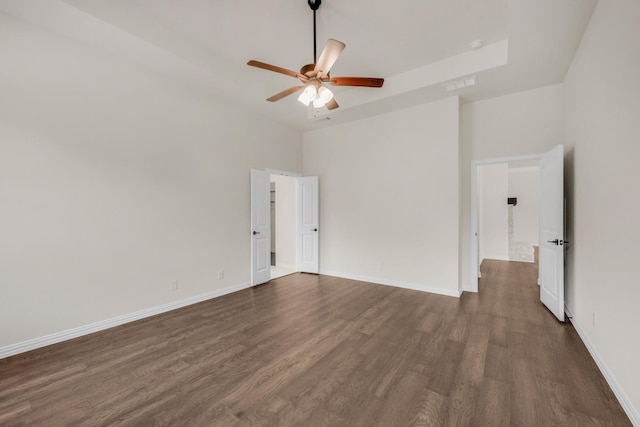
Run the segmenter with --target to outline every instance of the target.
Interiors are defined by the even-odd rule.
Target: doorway
[[[478,197],[478,240],[479,266],[486,259],[535,263],[537,259],[539,240],[539,162],[530,160],[479,165],[477,169]]]
[[[470,285],[468,291],[478,292],[479,265],[481,258],[480,251],[486,249],[480,247],[480,206],[479,188],[487,188],[485,184],[479,185],[479,181],[485,178],[479,174],[479,168],[483,165],[491,165],[522,161],[539,161],[539,254],[538,283],[540,287],[540,301],[561,321],[565,320],[564,305],[564,226],[563,166],[564,152],[564,145],[558,145],[546,153],[534,155],[471,162],[471,225],[470,230],[471,254]]]
[[[271,218],[270,273],[271,279],[282,277],[296,272],[296,183],[295,178],[289,176],[276,174],[270,174],[270,210]]]
[[[468,291],[478,292],[478,280],[480,276],[480,262],[486,258],[494,258],[508,260],[508,210],[507,206],[508,198],[508,185],[506,181],[508,176],[508,164],[512,164],[532,162],[538,163],[541,157],[538,153],[532,155],[509,157],[485,160],[476,160],[471,162],[471,208],[470,229],[471,233],[470,240],[471,251],[470,285]],[[481,191],[494,185],[500,176],[504,177],[498,195],[492,194],[496,201],[491,200],[492,204],[498,203],[503,204],[504,210],[498,213],[498,217],[491,215],[487,217],[487,210],[480,202],[486,198],[481,197]],[[502,238],[488,242],[484,241],[481,248],[480,233],[492,236],[496,227],[502,227]],[[487,174],[480,174],[481,168],[487,166]],[[484,213],[482,222],[480,218],[482,210]]]
[[[250,226],[251,246],[251,285],[255,286],[267,282],[273,278],[297,272],[319,274],[319,180],[317,176],[302,177],[298,174],[279,171],[251,169],[251,222]],[[275,221],[271,222],[272,208],[275,213]],[[295,236],[295,244],[291,244],[291,235]],[[272,276],[272,258],[275,265],[273,269],[275,276]],[[281,180],[282,177],[289,177],[291,181]],[[272,246],[272,233],[276,243]],[[273,187],[273,209],[271,193]],[[271,186],[272,176],[275,184]],[[291,256],[292,251],[296,257]],[[289,207],[293,204],[294,208]]]

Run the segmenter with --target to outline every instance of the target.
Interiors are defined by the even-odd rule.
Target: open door
[[[251,262],[252,266],[251,271],[251,285],[254,286],[270,281],[270,177],[267,172],[258,170],[251,169]]]
[[[297,194],[297,265],[299,272],[319,274],[319,240],[318,236],[319,214],[319,189],[317,176],[304,177],[296,178]]]
[[[561,321],[565,321],[564,308],[564,207],[563,182],[563,166],[564,148],[562,144],[554,148],[540,158],[540,228],[539,259],[540,297],[543,304]]]

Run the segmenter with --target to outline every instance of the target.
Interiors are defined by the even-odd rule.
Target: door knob
[[[312,229],[312,231],[317,232],[318,230],[319,229],[316,228]]]
[[[552,243],[556,245],[563,245],[564,241],[563,240],[555,239],[553,240],[549,240],[546,242]]]
[[[253,235],[261,234],[259,233],[261,232],[254,231],[253,230]]]

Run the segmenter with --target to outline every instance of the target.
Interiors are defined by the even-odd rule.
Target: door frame
[[[304,176],[300,173],[287,171],[265,168],[264,171],[270,175],[279,175],[291,177],[295,178]]]
[[[471,200],[470,211],[470,231],[469,235],[470,251],[470,258],[469,285],[463,290],[469,292],[478,292],[478,279],[480,274],[478,229],[479,229],[478,194],[478,183],[477,181],[478,167],[485,165],[522,161],[539,160],[543,154],[531,154],[529,155],[514,156],[480,160],[472,160],[470,168],[471,172],[470,196]]]

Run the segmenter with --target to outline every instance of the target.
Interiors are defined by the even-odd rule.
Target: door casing
[[[469,283],[463,290],[469,292],[478,292],[479,264],[479,251],[478,247],[479,243],[478,236],[479,221],[478,204],[478,188],[477,175],[479,166],[492,164],[516,162],[520,161],[537,160],[541,158],[542,154],[530,154],[532,155],[515,156],[481,160],[473,160],[471,163],[471,178],[470,193],[471,198],[470,213],[470,232],[469,236],[470,248],[470,260]]]

